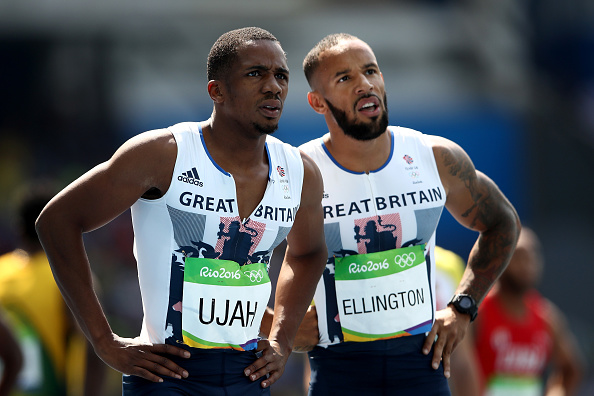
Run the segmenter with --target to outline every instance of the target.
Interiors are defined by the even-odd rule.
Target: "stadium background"
[[[391,123],[450,138],[465,148],[478,168],[494,179],[516,207],[524,223],[534,228],[543,240],[546,265],[540,290],[563,309],[588,361],[587,377],[580,395],[594,394],[594,321],[592,313],[594,268],[590,246],[594,238],[592,196],[594,192],[594,13],[594,3],[586,0],[502,0],[486,2],[435,0],[410,0],[365,2],[329,0],[175,0],[106,0],[94,2],[59,0],[3,0],[0,9],[0,254],[12,249],[17,240],[12,228],[12,192],[24,183],[50,177],[62,186],[105,159],[126,139],[142,131],[164,127],[182,121],[197,121],[209,117],[212,107],[206,92],[206,57],[213,42],[225,31],[246,26],[260,26],[277,35],[287,53],[291,72],[289,93],[277,137],[296,145],[327,132],[322,117],[314,113],[306,103],[307,85],[300,66],[307,51],[326,34],[346,31],[367,41],[375,51],[386,82]],[[140,324],[140,307],[128,212],[108,227],[85,236],[89,254],[103,290],[103,299],[115,329],[125,336],[137,335]],[[438,243],[466,258],[476,236],[444,213],[438,233]],[[295,358],[273,394],[299,394],[300,367]]]

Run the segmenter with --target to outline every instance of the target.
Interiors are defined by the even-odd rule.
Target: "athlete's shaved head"
[[[225,73],[236,59],[239,47],[247,43],[259,40],[267,40],[279,42],[277,38],[269,32],[261,28],[255,27],[246,27],[239,29],[233,30],[221,35],[213,45],[208,56],[207,63],[207,77],[209,81],[214,80],[221,80]]]
[[[306,56],[303,63],[303,69],[307,80],[311,88],[311,77],[316,70],[320,63],[321,54],[330,49],[336,46],[343,41],[354,40],[361,40],[357,37],[346,33],[335,33],[337,34],[332,34],[325,37],[316,44],[309,52]]]

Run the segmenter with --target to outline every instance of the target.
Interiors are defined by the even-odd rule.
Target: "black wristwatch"
[[[478,313],[478,308],[476,302],[470,295],[464,294],[455,294],[449,302],[448,305],[453,305],[456,310],[461,313],[468,314],[470,317],[470,322],[474,321]]]

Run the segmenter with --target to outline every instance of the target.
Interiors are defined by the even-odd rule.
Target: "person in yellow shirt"
[[[82,352],[85,348],[84,339],[74,323],[55,282],[47,259],[38,240],[35,230],[35,220],[45,205],[54,194],[54,190],[46,183],[39,183],[25,190],[16,210],[18,224],[17,228],[21,235],[19,248],[0,256],[0,304],[6,315],[7,321],[18,340],[23,353],[24,360],[22,369],[17,379],[14,395],[79,395],[99,395],[101,390],[101,380],[105,371],[105,366],[96,356],[92,349],[87,349],[86,357]],[[92,373],[87,376],[84,372],[85,367]]]
[[[451,359],[451,375],[448,381],[453,396],[474,396],[478,395],[480,387],[480,382],[476,356],[471,334],[467,334],[452,354]],[[460,255],[436,245],[435,250],[436,278],[435,276],[436,288],[436,302],[438,310],[446,307],[451,296],[454,292],[462,277],[466,264]]]

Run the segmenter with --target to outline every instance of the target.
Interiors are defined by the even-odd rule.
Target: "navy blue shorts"
[[[334,395],[345,396],[349,395],[384,396],[388,395],[407,396],[451,396],[447,380],[444,376],[442,364],[436,371],[431,366],[433,349],[427,356],[421,352],[426,335],[418,335],[388,340],[369,342],[348,342],[324,348],[317,347],[309,353],[311,372],[309,396]]]
[[[264,378],[254,382],[244,375],[244,369],[257,359],[254,351],[215,350],[207,350],[191,348],[192,357],[185,359],[171,356],[171,360],[188,371],[190,377],[179,379],[168,377],[162,377],[164,381],[160,383],[152,382],[136,376],[123,375],[123,396],[150,395],[193,395],[228,396],[232,395],[251,396],[270,395],[270,388],[262,389],[261,382]]]

